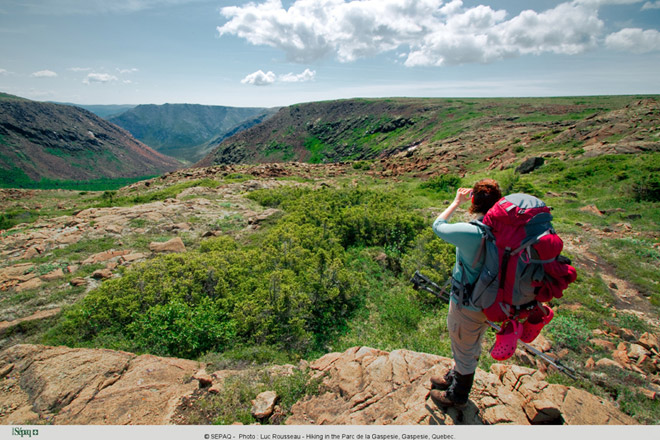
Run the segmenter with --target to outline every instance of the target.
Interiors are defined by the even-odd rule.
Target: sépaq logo
[[[39,433],[38,429],[26,429],[18,427],[14,427],[13,429],[12,427],[12,434],[13,436],[28,437],[38,436],[40,434]]]

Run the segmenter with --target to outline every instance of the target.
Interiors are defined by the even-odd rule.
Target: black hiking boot
[[[469,399],[469,394],[472,387],[474,377],[474,373],[468,375],[464,375],[454,372],[454,379],[452,383],[446,391],[435,390],[431,390],[430,396],[434,403],[439,407],[448,407],[463,408],[466,406]]]
[[[454,370],[450,369],[443,377],[439,376],[432,376],[430,379],[431,385],[431,389],[436,390],[446,390],[450,387],[453,382],[454,378]]]

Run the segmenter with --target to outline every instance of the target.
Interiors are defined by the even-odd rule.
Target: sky
[[[660,0],[284,0],[3,0],[0,4],[0,91],[34,100],[95,104],[144,104],[189,103],[243,107],[275,107],[304,102],[362,97],[525,97],[642,94],[660,94]]]

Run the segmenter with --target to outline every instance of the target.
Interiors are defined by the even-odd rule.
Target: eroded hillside
[[[409,167],[421,171],[440,163],[465,172],[473,161],[492,161],[491,168],[510,165],[522,151],[526,154],[534,152],[563,156],[580,154],[629,153],[660,150],[657,122],[660,117],[660,104],[656,98],[632,97],[600,97],[594,98],[505,99],[407,99],[349,100],[302,104],[283,108],[270,119],[223,142],[198,165],[205,166],[216,164],[294,161],[322,163],[399,157]]]
[[[136,140],[126,131],[81,108],[64,105],[9,98],[5,94],[0,99],[0,184],[4,187],[25,187],[43,179],[84,181],[104,178],[139,177],[156,175],[179,168],[181,164],[174,159],[157,152]]]

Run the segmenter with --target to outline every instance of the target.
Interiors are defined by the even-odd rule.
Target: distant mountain
[[[222,139],[228,135],[255,125],[274,113],[275,109],[259,108],[247,108],[190,104],[165,104],[163,105],[140,105],[121,114],[108,118],[109,121],[129,131],[136,138],[160,152],[190,162],[195,162],[203,157]]]
[[[129,133],[88,111],[77,107],[32,101],[10,95],[0,94],[0,184],[20,186],[24,183],[44,178],[66,180],[91,180],[101,178],[139,177],[171,171],[181,167],[178,161],[155,151],[133,138]]]
[[[350,99],[298,104],[283,108],[266,121],[224,140],[196,166],[245,163],[286,162],[332,163],[360,160],[400,160],[414,158],[420,169],[445,158],[460,157],[462,166],[471,161],[493,160],[493,166],[505,167],[513,163],[518,155],[558,150],[565,153],[596,155],[606,152],[636,153],[640,151],[657,150],[660,144],[652,128],[658,125],[653,113],[658,101],[657,96],[604,96],[600,97],[526,98],[480,98],[468,99],[412,98]],[[646,116],[633,123],[627,112],[638,112]]]
[[[71,103],[59,103],[62,104],[76,106],[82,108],[91,112],[102,118],[107,119],[111,117],[116,116],[124,112],[132,109],[137,106],[128,104],[124,105],[87,105]]]

